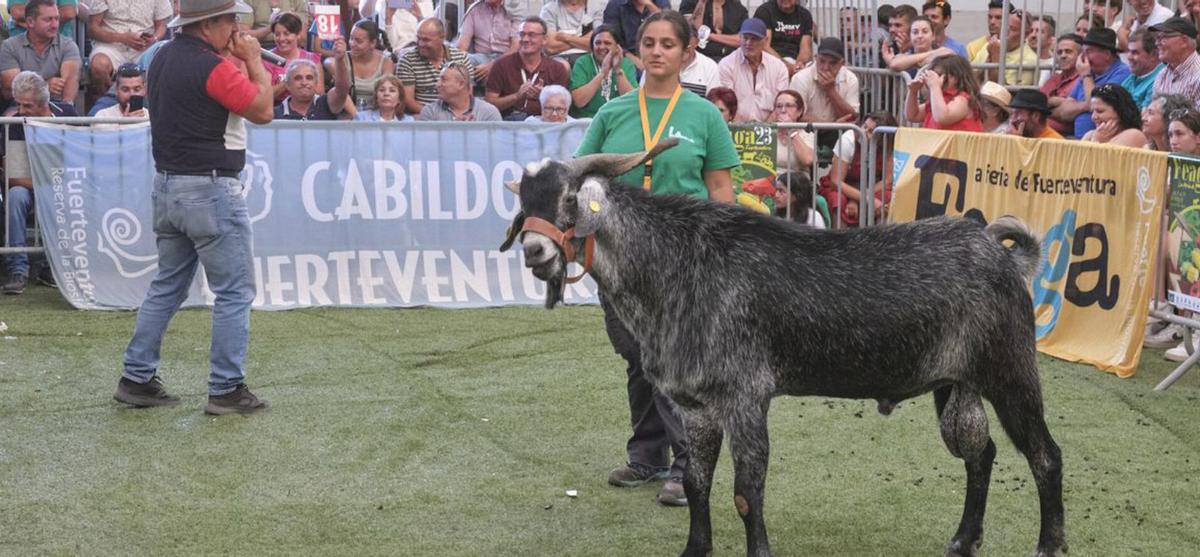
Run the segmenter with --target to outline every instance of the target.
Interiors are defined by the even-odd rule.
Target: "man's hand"
[[[145,107],[136,111],[128,112],[124,115],[125,117],[136,118],[142,118],[146,117],[146,112]]]
[[[61,77],[52,77],[47,80],[47,83],[50,94],[55,97],[62,97],[65,90],[66,80]]]
[[[122,33],[118,36],[118,42],[136,50],[141,51],[148,47],[149,43],[145,41],[140,33],[130,32]]]
[[[1082,77],[1091,75],[1090,64],[1086,56],[1078,55],[1076,63],[1076,74]]]
[[[519,88],[517,94],[520,99],[526,99],[537,98],[537,96],[540,92],[540,87],[534,81],[529,81],[522,84]]]
[[[260,45],[257,39],[247,33],[240,32],[236,32],[230,37],[229,49],[233,55],[247,63],[248,65],[260,59]],[[344,39],[343,41],[343,55],[344,53]]]
[[[481,81],[486,81],[493,63],[492,60],[488,62],[475,67],[477,79]]]
[[[1025,123],[1024,121],[1013,124],[1011,124],[1008,130],[1008,134],[1019,137],[1024,137],[1024,131]]]
[[[993,35],[989,37],[987,44],[988,60],[990,62],[999,62],[1000,41],[998,35]]]
[[[829,72],[822,72],[818,71],[816,81],[818,86],[827,93],[835,93],[831,90],[836,87],[836,74]]]

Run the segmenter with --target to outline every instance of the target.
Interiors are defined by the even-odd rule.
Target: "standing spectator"
[[[471,93],[473,85],[469,66],[456,63],[448,63],[442,67],[437,87],[439,97],[432,102],[425,104],[417,117],[417,121],[453,121],[500,122],[502,118],[497,108],[482,99],[473,97]]]
[[[1146,149],[1165,152],[1169,150],[1168,129],[1168,114],[1183,114],[1190,109],[1193,101],[1179,95],[1156,95],[1142,112],[1142,130],[1147,139]]]
[[[1193,110],[1188,110],[1172,116],[1169,126],[1169,144],[1171,152],[1192,155],[1200,155],[1200,112]],[[1177,348],[1179,352],[1183,352],[1183,345]],[[1182,361],[1182,359],[1168,358],[1177,361]]]
[[[486,80],[496,60],[504,55],[516,52],[519,44],[518,31],[512,17],[504,6],[504,0],[478,0],[466,10],[458,40],[458,48],[467,53],[476,74],[480,80]]]
[[[1181,0],[1179,12],[1179,16],[1185,19],[1195,27],[1200,28],[1200,0]]]
[[[1147,28],[1143,27],[1134,32],[1129,41],[1128,62],[1131,73],[1120,85],[1131,93],[1139,109],[1145,108],[1149,102],[1154,92],[1153,87],[1158,75],[1165,66],[1159,62],[1155,45],[1156,39],[1154,33]]]
[[[54,4],[58,9],[60,19],[59,34],[70,41],[75,41],[76,29],[75,21],[78,16],[78,9],[77,0],[55,0]],[[26,24],[28,0],[6,0],[8,11],[10,15],[8,27],[10,37],[25,33],[27,29]]]
[[[909,52],[911,48],[911,23],[919,17],[914,7],[906,5],[901,5],[893,12],[889,21],[889,30],[891,43],[883,45],[891,49],[893,53],[902,53]],[[883,48],[880,49],[882,54]]]
[[[741,25],[749,16],[748,9],[737,0],[682,0],[679,11],[689,18],[693,27],[698,33],[702,29],[708,29],[704,43],[700,48],[701,53],[718,62],[737,48],[740,41],[738,34]]]
[[[720,86],[709,89],[705,97],[718,109],[723,121],[727,124],[732,124],[737,113],[738,103],[736,95],[733,90],[727,87]]]
[[[952,17],[952,6],[947,0],[929,0],[922,7],[922,14],[930,20],[935,31],[934,43],[939,47],[949,48],[955,54],[967,59],[968,54],[966,46],[948,35],[948,30]]]
[[[525,122],[548,123],[562,123],[573,119],[567,115],[571,104],[571,94],[566,88],[555,84],[545,85],[539,94],[539,103],[542,109],[541,115],[527,117]]]
[[[578,118],[591,118],[609,101],[634,89],[634,84],[637,80],[635,65],[623,53],[622,49],[616,41],[611,27],[602,24],[591,31],[591,53],[580,57],[576,60],[569,77],[569,87],[572,97],[571,116]]]
[[[1089,31],[1083,42],[1083,51],[1077,63],[1077,71],[1080,76],[1069,97],[1063,100],[1054,111],[1054,117],[1061,120],[1074,119],[1073,137],[1081,138],[1089,131],[1095,128],[1092,118],[1090,100],[1093,88],[1106,84],[1120,85],[1131,73],[1128,67],[1118,56],[1115,31],[1105,28],[1095,28]]]
[[[737,95],[739,104],[737,120],[766,121],[773,111],[773,102],[776,95],[788,86],[788,72],[783,62],[774,56],[764,55],[765,40],[767,30],[764,22],[756,18],[749,18],[743,23],[739,31],[741,39],[741,47],[718,64],[721,85],[732,88]]]
[[[99,96],[109,89],[115,68],[126,63],[135,63],[148,47],[166,34],[166,22],[174,13],[171,0],[93,0],[88,21],[88,33],[93,42],[89,63],[89,73],[94,92]]]
[[[28,70],[37,72],[47,83],[52,98],[73,103],[78,91],[81,59],[79,51],[73,40],[62,37],[59,33],[59,12],[53,0],[31,0],[25,7],[25,24],[28,32],[6,39],[0,47],[0,90],[5,98],[12,98],[11,87],[12,81],[19,72]]]
[[[1126,15],[1117,31],[1117,45],[1122,50],[1132,50],[1129,42],[1136,31],[1162,23],[1174,15],[1170,9],[1160,4],[1155,0],[1127,0],[1132,8],[1133,13]]]
[[[1039,70],[1038,84],[1043,84],[1050,77],[1054,63],[1056,43],[1056,23],[1053,17],[1047,14],[1033,20],[1027,36],[1028,45],[1037,55]]]
[[[372,97],[369,103],[369,109],[356,112],[355,121],[362,121],[400,122],[413,120],[412,116],[404,113],[404,90],[399,79],[393,75],[384,75],[375,83]]]
[[[395,71],[394,63],[390,55],[390,46],[386,35],[373,20],[363,19],[355,23],[350,32],[348,59],[352,79],[351,102],[358,106],[365,107],[374,96],[376,83],[385,75],[394,75]],[[335,73],[335,60],[331,57],[324,61],[324,70],[328,73]]]
[[[298,59],[308,60],[316,66],[317,72],[317,93],[324,93],[324,74],[321,64],[321,58],[319,54],[307,51],[300,46],[303,28],[302,21],[298,15],[286,12],[278,15],[272,26],[276,46],[271,51],[285,59],[285,65],[279,66],[265,61],[261,62],[271,78],[275,102],[281,102],[287,93],[287,84],[284,73],[291,62]]]
[[[768,37],[766,52],[782,59],[788,67],[789,74],[793,74],[808,65],[813,56],[813,42],[814,22],[810,11],[803,6],[799,6],[798,0],[767,0],[758,6],[753,16],[762,20],[767,25]]]
[[[1062,135],[1048,125],[1050,111],[1046,95],[1040,91],[1031,89],[1019,89],[1012,97],[1009,106],[1011,113],[1009,130],[1010,134],[1022,137],[1038,139],[1063,139]]]
[[[1090,5],[1093,15],[1101,19],[1105,28],[1109,28],[1115,32],[1121,27],[1121,20],[1120,16],[1125,0],[1092,0]]]
[[[13,247],[26,247],[26,231],[29,220],[33,216],[34,198],[32,177],[24,144],[24,126],[9,126],[7,141],[0,134],[0,145],[7,145],[6,170],[10,187],[4,200],[8,221],[9,245]],[[36,71],[23,71],[16,75],[11,84],[16,112],[4,116],[31,117],[52,117],[77,116],[71,104],[51,102],[48,84]],[[27,285],[29,273],[28,255],[24,253],[15,253],[4,256],[4,264],[8,279],[0,289],[4,294],[13,295],[22,294]]]
[[[446,32],[445,23],[435,17],[429,17],[422,21],[418,27],[416,48],[410,50],[403,55],[396,67],[396,73],[404,88],[405,110],[412,114],[420,114],[425,105],[438,99],[439,83],[443,69],[449,64],[457,64],[467,69],[469,75],[473,75],[475,70],[466,52],[445,43]]]
[[[701,96],[705,96],[708,90],[720,85],[720,71],[717,63],[697,50],[698,38],[694,29],[689,27],[690,31],[689,42],[684,54],[683,69],[680,74],[681,83],[684,88]]]
[[[1038,55],[1026,45],[1024,39],[1025,13],[1018,11],[1010,12],[1006,38],[1003,46],[998,35],[989,37],[986,47],[970,61],[975,64],[990,63],[999,63],[1002,57],[1000,50],[1005,45],[1008,50],[1003,55],[1006,68],[1002,83],[1007,86],[1034,86],[1038,84],[1036,69]],[[986,79],[1000,82],[999,68],[985,70]]]
[[[346,40],[339,36],[334,42],[334,85],[325,96],[318,93],[317,80],[320,73],[313,63],[306,59],[297,59],[288,64],[286,75],[286,85],[287,95],[283,101],[274,107],[274,118],[278,120],[337,120],[345,109],[351,86],[346,55]]]
[[[988,4],[987,13],[987,33],[967,44],[967,60],[973,60],[978,56],[980,52],[986,52],[989,43],[992,37],[999,37],[1000,32],[1004,15],[1004,4],[1003,0],[990,0]]]
[[[1150,28],[1158,34],[1156,43],[1159,60],[1167,66],[1159,73],[1154,85],[1154,94],[1179,94],[1194,100],[1196,108],[1200,111],[1200,56],[1197,52],[1197,29],[1190,20],[1180,17],[1174,17],[1161,24]]]
[[[541,7],[540,16],[547,28],[546,49],[549,54],[566,56],[569,61],[574,61],[589,51],[595,27],[602,24],[604,3],[598,0],[546,0]]]
[[[807,120],[814,122],[853,122],[857,120],[860,103],[859,81],[856,75],[845,66],[842,41],[834,37],[825,37],[819,42],[815,63],[803,69],[790,80],[790,88],[798,92],[806,108]]]
[[[1040,91],[1047,96],[1049,109],[1054,110],[1069,96],[1080,76],[1077,70],[1077,62],[1081,51],[1082,37],[1074,34],[1066,34],[1059,38],[1056,47],[1055,57],[1058,69],[1040,86]],[[1050,126],[1057,132],[1073,137],[1074,127],[1074,118],[1061,119],[1051,115],[1048,121]]]
[[[911,122],[923,122],[923,127],[930,129],[983,132],[980,116],[980,87],[970,67],[964,59],[955,55],[947,55],[934,60],[929,68],[918,73],[909,85],[905,103],[906,118]],[[922,104],[917,98],[923,88],[928,101]]]
[[[1139,111],[1130,93],[1118,85],[1111,84],[1097,86],[1092,92],[1091,99],[1092,120],[1096,123],[1096,128],[1081,137],[1081,141],[1090,141],[1099,143],[1141,148],[1145,146],[1147,139],[1141,130],[1142,124]]]
[[[251,227],[238,175],[245,168],[245,118],[261,125],[271,121],[271,89],[269,76],[259,63],[260,47],[255,38],[239,33],[236,14],[250,11],[243,3],[218,0],[182,0],[180,15],[171,21],[171,28],[182,28],[154,59],[148,77],[153,155],[155,163],[154,225],[159,267],[138,313],[134,332],[124,356],[123,373],[113,398],[136,407],[178,404],[179,398],[168,393],[158,375],[162,339],[172,317],[186,297],[198,267],[202,265],[215,299],[212,312],[212,333],[206,414],[250,413],[267,409],[269,403],[256,397],[244,384],[251,307],[255,294]],[[221,52],[227,50],[244,63],[249,79]]]
[[[670,0],[608,0],[603,16],[603,23],[615,29],[615,35],[620,45],[625,52],[633,61],[640,71],[644,68],[639,55],[639,46],[637,40],[638,33],[643,22],[652,15],[666,9],[670,9]]]
[[[134,96],[145,97],[146,91],[145,76],[137,66],[127,65],[118,68],[116,76],[116,104],[96,112],[95,117],[100,118],[147,118],[149,114],[143,103],[143,108],[136,110],[131,110],[131,101]]]
[[[924,66],[933,59],[942,56],[955,53],[948,48],[935,46],[935,34],[932,22],[924,16],[918,16],[909,26],[910,33],[909,50],[902,52],[894,52],[890,44],[885,42],[882,46],[881,55],[889,70],[896,71],[903,71],[908,73],[910,77],[915,76],[918,69]]]
[[[486,82],[485,99],[499,110],[504,118],[511,121],[523,121],[529,116],[541,115],[541,107],[538,99],[543,87],[552,84],[566,87],[569,82],[569,71],[563,64],[543,54],[547,29],[543,21],[538,16],[530,16],[521,23],[519,34],[519,49],[496,60]]]
[[[253,10],[251,14],[241,14],[239,18],[240,30],[252,36],[259,41],[262,48],[272,49],[275,45],[273,26],[273,20],[280,13],[290,13],[296,15],[301,21],[301,29],[306,29],[311,22],[308,12],[308,0],[245,0],[246,4]]]

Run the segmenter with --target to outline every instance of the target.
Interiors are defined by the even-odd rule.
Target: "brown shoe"
[[[179,404],[179,397],[169,394],[166,390],[160,378],[156,375],[148,382],[143,384],[137,383],[124,377],[120,378],[113,398],[119,402],[140,408]]]
[[[235,413],[252,413],[268,409],[270,403],[257,397],[243,384],[239,384],[234,391],[223,395],[210,395],[204,412],[211,415],[223,415]]]
[[[665,506],[687,506],[688,503],[684,487],[681,478],[670,478],[664,484],[656,498],[659,503]]]
[[[621,467],[611,470],[608,476],[608,484],[619,487],[637,487],[647,483],[665,480],[669,472],[668,468],[657,468],[636,463],[629,463]]]

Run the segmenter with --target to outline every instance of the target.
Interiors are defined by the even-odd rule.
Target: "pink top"
[[[926,114],[923,123],[923,127],[927,129],[937,129],[949,131],[956,131],[979,132],[983,131],[982,123],[977,114],[972,109],[972,114],[964,118],[955,124],[948,126],[941,126],[935,121],[930,108],[927,103],[925,109]],[[970,98],[967,93],[958,91],[953,89],[942,90],[944,100],[947,105],[955,98],[961,96]]]
[[[263,60],[262,64],[271,77],[271,82],[272,86],[284,81],[284,77],[286,72],[286,66],[278,66]],[[298,49],[297,59],[305,58],[311,61],[319,68],[321,67],[321,58],[319,54],[307,51],[303,49]],[[274,99],[276,103],[281,102],[287,95],[286,90]],[[277,48],[272,48],[271,52],[278,54]]]

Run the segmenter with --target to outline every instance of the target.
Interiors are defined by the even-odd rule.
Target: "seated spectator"
[[[845,67],[843,41],[833,37],[825,37],[819,42],[815,63],[805,68],[792,77],[790,84],[791,89],[799,92],[807,109],[807,120],[814,122],[853,122],[857,120],[860,103],[859,81],[855,73]]]
[[[296,59],[289,63],[286,72],[286,87],[287,95],[283,101],[275,106],[274,115],[275,120],[337,120],[346,108],[351,84],[346,56],[346,40],[340,37],[335,41],[334,52],[335,64],[334,85],[326,95],[319,94],[317,81],[320,73],[316,64],[305,58]]]
[[[1139,109],[1145,108],[1153,94],[1153,86],[1158,74],[1165,66],[1159,62],[1155,45],[1155,34],[1147,28],[1143,27],[1134,32],[1129,40],[1128,63],[1131,73],[1120,85],[1131,93]]]
[[[1118,85],[1108,84],[1097,87],[1092,91],[1091,100],[1092,119],[1096,124],[1096,128],[1090,131],[1080,139],[1084,141],[1140,148],[1145,146],[1147,139],[1141,130],[1142,124],[1139,111],[1130,93]]]
[[[238,14],[239,28],[257,39],[262,48],[270,49],[275,46],[273,23],[274,18],[280,13],[292,13],[301,19],[302,29],[306,29],[311,22],[308,12],[308,0],[243,0],[246,4],[250,6],[253,11],[248,14]]]
[[[1102,23],[1102,19],[1098,25],[1097,24],[1090,12],[1082,15],[1077,18],[1075,26],[1075,34],[1081,37],[1085,36],[1090,29],[1094,27],[1103,27]]]
[[[1007,86],[1038,86],[1036,67],[1038,55],[1026,45],[1024,40],[1025,14],[1019,11],[1010,12],[1005,44],[1008,50],[1003,55],[1006,68],[1002,83]],[[998,34],[989,37],[986,46],[970,61],[975,64],[999,63],[1002,55],[1000,49],[1002,45]],[[999,68],[984,70],[985,79],[1000,82]]]
[[[994,82],[984,82],[980,89],[981,124],[984,132],[1002,134],[1009,133],[1009,105],[1012,96],[1006,88]]]
[[[395,65],[389,53],[391,49],[386,35],[373,20],[363,19],[354,24],[350,33],[348,58],[352,82],[352,96],[350,101],[357,106],[365,107],[374,96],[376,83],[385,75],[395,75]],[[334,71],[334,59],[331,57],[324,60],[324,70],[331,75]]]
[[[75,41],[76,31],[75,21],[79,14],[77,0],[56,0],[54,3],[58,9],[60,20],[58,32],[61,36],[71,41]],[[9,15],[8,26],[8,38],[17,36],[27,31],[26,22],[28,15],[25,10],[28,4],[27,0],[6,0]]]
[[[1128,14],[1124,17],[1120,26],[1117,30],[1117,39],[1118,47],[1122,50],[1131,50],[1129,43],[1136,31],[1162,23],[1171,18],[1174,14],[1170,9],[1160,4],[1155,0],[1127,0],[1131,7],[1133,13]]]
[[[1068,98],[1063,100],[1054,111],[1054,117],[1060,120],[1074,119],[1073,136],[1079,138],[1096,127],[1092,119],[1090,99],[1092,91],[1095,87],[1107,84],[1120,85],[1131,73],[1129,68],[1118,56],[1115,43],[1115,32],[1106,28],[1091,29],[1084,39],[1082,53],[1077,62],[1077,72],[1081,75]]]
[[[503,55],[515,53],[519,45],[518,31],[512,17],[505,7],[504,0],[478,0],[467,9],[463,19],[457,46],[461,50],[467,53],[473,65],[475,73],[480,80],[486,80],[495,62]]]
[[[993,37],[999,38],[1004,15],[1004,0],[989,0],[986,19],[987,33],[984,35],[973,40],[967,44],[967,60],[973,60],[978,56],[980,52],[986,52],[989,43]],[[1010,13],[1012,8],[1010,5]]]
[[[766,27],[762,20],[751,18],[745,21],[740,28],[741,48],[726,57],[718,64],[721,85],[733,89],[738,97],[738,113],[735,118],[739,121],[767,121],[773,111],[773,102],[777,94],[788,87],[788,76],[787,69],[783,62],[774,56],[764,55]]]
[[[100,118],[148,118],[149,114],[144,104],[146,92],[146,85],[145,74],[136,66],[129,65],[118,68],[116,79],[116,104],[96,112],[95,117]],[[142,98],[142,109],[132,109],[131,100],[136,96]]]
[[[944,47],[936,48],[934,43],[935,35],[932,22],[924,16],[918,16],[909,26],[910,31],[909,50],[905,52],[893,52],[888,42],[883,44],[881,53],[889,70],[907,72],[910,77],[915,76],[918,69],[928,64],[932,59],[942,56],[954,54],[952,50]]]
[[[573,62],[591,49],[594,28],[603,24],[603,11],[605,4],[597,0],[546,0],[543,4],[539,15],[547,27],[546,50],[551,55],[564,56],[567,61]]]
[[[1142,130],[1147,138],[1146,148],[1155,151],[1169,151],[1168,128],[1168,114],[1182,114],[1193,106],[1191,100],[1179,95],[1156,95],[1142,112]]]
[[[864,181],[862,174],[862,159],[864,155],[864,144],[858,141],[856,131],[850,130],[843,132],[834,148],[834,154],[829,174],[820,179],[818,193],[826,199],[831,211],[838,215],[841,223],[852,226],[859,224],[860,206],[863,188],[870,182],[874,185],[873,204],[876,220],[882,220],[891,197],[891,168],[885,158],[884,136],[874,136],[875,129],[880,126],[898,126],[895,117],[889,112],[881,111],[866,115],[861,125],[865,134],[867,143],[874,143],[874,162],[870,167],[875,174]]]
[[[638,56],[639,48],[637,41],[638,31],[643,21],[654,13],[671,8],[670,0],[608,0],[603,15],[603,23],[615,29],[615,36],[626,55],[630,57],[639,70],[643,69],[642,62]]]
[[[404,88],[405,110],[411,114],[420,114],[425,105],[437,100],[441,70],[448,65],[457,64],[467,69],[469,74],[474,75],[474,67],[466,53],[445,43],[446,33],[445,23],[435,17],[429,17],[422,21],[418,27],[416,48],[411,49],[404,54],[396,66],[396,73]]]
[[[633,84],[637,82],[636,69],[632,61],[625,57],[613,34],[613,28],[601,23],[591,33],[591,53],[576,59],[569,78],[569,86],[572,98],[571,115],[577,118],[592,118],[608,101],[635,89]]]
[[[371,121],[394,122],[413,121],[413,116],[404,113],[404,89],[399,79],[393,75],[384,75],[377,80],[374,86],[372,95],[367,104],[367,109],[357,111],[354,120],[359,121]]]
[[[953,53],[964,58],[968,58],[967,46],[948,35],[948,30],[952,17],[952,6],[947,0],[931,0],[922,5],[922,15],[930,21],[935,32],[934,45],[950,49]]]
[[[1197,52],[1197,29],[1190,20],[1182,17],[1174,17],[1161,24],[1150,28],[1158,34],[1156,43],[1160,62],[1166,65],[1156,78],[1153,90],[1155,94],[1178,94],[1193,99],[1195,108],[1200,109],[1200,56]]]
[[[736,94],[731,88],[719,86],[710,89],[705,96],[708,100],[714,104],[727,124],[733,124],[738,108],[738,100]]]
[[[924,128],[960,131],[983,131],[980,115],[981,110],[979,100],[980,87],[970,67],[964,59],[955,55],[949,55],[935,59],[929,68],[918,73],[909,85],[905,103],[906,118],[912,122],[923,122]],[[924,90],[928,102],[919,102],[918,95]]]
[[[681,86],[685,89],[704,97],[708,90],[720,85],[720,71],[717,63],[697,50],[698,38],[694,28],[688,27],[689,39],[688,46],[685,50],[680,75]]]
[[[1077,71],[1077,63],[1081,49],[1082,37],[1074,34],[1067,34],[1058,39],[1055,53],[1057,69],[1040,87],[1040,91],[1047,96],[1049,105],[1052,110],[1058,107],[1064,99],[1068,99],[1080,75]],[[1060,119],[1052,115],[1049,120],[1050,126],[1057,132],[1073,137],[1074,123],[1074,118]]]
[[[1169,144],[1171,152],[1190,155],[1200,155],[1200,112],[1191,109],[1173,114],[1169,126]]]
[[[431,103],[425,104],[417,118],[418,121],[461,121],[500,122],[502,118],[497,108],[484,100],[471,95],[473,84],[469,67],[454,63],[449,63],[442,68],[438,83],[438,98]]]
[[[805,172],[785,172],[777,175],[774,186],[775,190],[774,200],[776,207],[776,216],[819,229],[825,229],[829,227],[821,212],[814,208],[813,190],[810,177]]]
[[[0,145],[7,144],[6,171],[10,186],[4,202],[8,220],[9,239],[8,246],[23,247],[27,245],[26,230],[34,207],[33,184],[24,142],[24,126],[9,126],[11,130],[7,143],[0,138]],[[11,83],[15,107],[4,116],[31,117],[54,117],[77,116],[71,104],[51,102],[48,83],[35,71],[24,71],[17,74]],[[4,255],[4,265],[8,278],[0,289],[5,294],[14,295],[22,293],[27,286],[29,273],[28,256],[24,252]]]
[[[692,24],[693,28],[698,30],[706,28],[710,31],[704,36],[700,48],[701,53],[718,62],[737,48],[740,43],[738,33],[742,24],[749,16],[748,9],[737,0],[682,0],[678,10],[684,14]],[[715,23],[714,15],[720,16],[720,21]]]
[[[1038,139],[1063,139],[1062,135],[1048,125],[1050,110],[1046,95],[1040,91],[1031,89],[1019,89],[1012,97],[1009,106],[1011,113],[1010,122],[1008,133],[1017,136]]]
[[[148,47],[166,34],[166,20],[175,14],[171,0],[93,0],[90,5],[90,13],[88,21],[88,34],[92,40],[92,49],[89,61],[89,73],[93,91],[99,96],[111,87],[114,70],[125,63],[137,63],[139,57]]]
[[[547,27],[538,16],[530,16],[521,23],[519,34],[520,45],[517,52],[505,55],[495,61],[486,81],[485,99],[500,111],[506,121],[523,121],[529,116],[541,115],[541,107],[538,99],[543,86],[553,84],[565,87],[569,82],[569,71],[563,64],[543,54]]]
[[[62,37],[59,33],[59,12],[53,0],[31,0],[25,7],[25,26],[28,32],[6,39],[0,47],[0,91],[6,99],[11,99],[11,82],[20,71],[34,71],[47,81],[52,98],[73,103],[78,92],[81,57],[78,48],[73,40]]]
[[[318,54],[304,50],[299,44],[302,37],[302,21],[298,15],[286,12],[279,14],[272,26],[276,46],[270,51],[280,56],[285,60],[285,66],[279,66],[263,60],[263,66],[271,75],[275,101],[279,104],[287,94],[287,82],[284,75],[286,70],[294,60],[301,59],[311,61],[316,68],[317,74],[317,94],[322,94],[325,90],[324,73],[321,64],[321,58]]]
[[[809,172],[815,159],[814,147],[816,142],[815,133],[797,127],[779,128],[776,161],[776,170]],[[774,102],[774,110],[770,121],[777,124],[796,124],[804,122],[805,112],[804,100],[799,93],[793,90],[783,90],[778,93]]]
[[[539,103],[542,109],[541,115],[527,117],[525,122],[550,123],[561,123],[573,120],[568,114],[571,103],[571,94],[566,88],[559,85],[552,84],[544,87],[539,94]]]
[[[782,59],[789,70],[789,74],[794,74],[810,62],[813,55],[813,42],[814,22],[810,11],[795,0],[767,0],[758,6],[753,16],[766,24],[768,32],[766,52]]]

